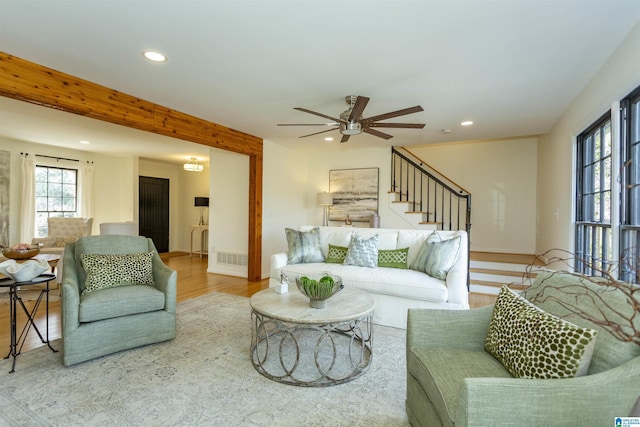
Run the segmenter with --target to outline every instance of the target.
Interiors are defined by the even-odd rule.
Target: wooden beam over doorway
[[[136,129],[193,142],[220,149],[250,156],[249,205],[248,280],[253,281],[261,280],[262,247],[262,200],[263,142],[260,138],[162,106],[43,66],[0,51],[0,96],[11,98]]]

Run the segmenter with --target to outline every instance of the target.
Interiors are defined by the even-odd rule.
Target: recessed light
[[[163,54],[159,52],[153,51],[143,51],[143,56],[148,59],[155,62],[163,62],[167,60],[167,57]]]
[[[474,122],[470,120],[466,121],[461,122],[461,125],[464,126],[469,126],[473,124]]]
[[[325,137],[324,140],[327,141],[332,141],[335,139],[332,137]]]
[[[79,141],[81,143],[79,144],[83,144],[87,145],[91,143],[90,142],[85,140]]]
[[[441,132],[446,134],[451,133],[452,133],[452,129],[444,128],[445,129],[441,129]]]

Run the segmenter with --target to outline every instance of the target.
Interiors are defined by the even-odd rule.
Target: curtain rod
[[[37,154],[34,156],[40,157],[54,159],[57,161],[63,160],[76,162],[80,162],[80,160],[76,159],[66,158],[53,156]],[[87,164],[93,164],[93,161],[86,161]]]

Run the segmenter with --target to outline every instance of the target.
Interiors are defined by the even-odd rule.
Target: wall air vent
[[[217,263],[222,264],[242,266],[248,266],[248,254],[241,254],[226,252],[217,252]]]

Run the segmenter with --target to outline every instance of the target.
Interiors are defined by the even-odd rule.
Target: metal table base
[[[252,310],[252,335],[251,354],[252,364],[259,373],[272,380],[291,385],[307,387],[316,386],[329,386],[343,383],[353,380],[366,372],[372,361],[373,330],[372,325],[372,312],[357,319],[337,323],[317,324],[286,322],[263,315]]]

